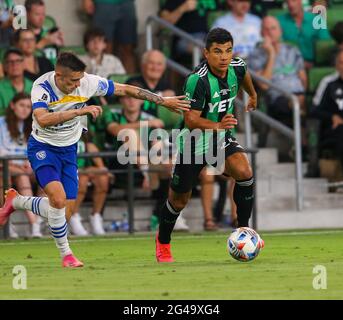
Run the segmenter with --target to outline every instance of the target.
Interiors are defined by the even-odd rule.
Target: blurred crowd
[[[230,30],[234,39],[234,55],[246,59],[249,69],[279,87],[295,95],[301,107],[304,158],[310,163],[308,176],[320,176],[319,158],[329,158],[343,163],[343,0],[314,1],[290,0],[285,1],[273,0],[160,0],[159,16],[199,40],[203,40],[210,28],[219,27]],[[184,39],[172,36],[165,30],[159,30],[156,36],[158,49],[137,54],[137,13],[134,0],[82,0],[81,9],[87,18],[87,29],[83,37],[83,46],[65,46],[63,32],[56,23],[59,15],[51,16],[46,15],[46,5],[43,0],[25,0],[28,29],[14,30],[12,26],[14,0],[0,0],[0,155],[25,155],[27,142],[31,128],[31,108],[30,93],[33,82],[46,72],[53,70],[59,52],[68,50],[76,52],[87,67],[86,72],[140,87],[164,96],[182,93],[183,76],[167,69],[167,57],[190,69],[192,68],[192,45]],[[170,147],[169,141],[153,140],[146,146],[140,139],[139,130],[142,120],[148,130],[157,129],[176,129],[182,126],[182,117],[149,102],[125,97],[118,99],[94,99],[88,103],[102,105],[104,112],[96,121],[89,119],[89,130],[79,143],[79,152],[117,151],[124,144],[118,137],[120,132],[130,137],[127,142],[134,151],[148,151],[154,148],[160,150]],[[90,232],[97,235],[105,234],[102,214],[107,200],[114,188],[123,189],[127,188],[127,167],[118,162],[118,158],[100,158],[86,159],[79,157],[79,192],[75,211],[70,221],[71,230],[74,235],[86,235]],[[232,200],[233,181],[227,181],[206,173],[206,167],[199,177],[199,184],[194,191],[201,198],[205,230],[216,230],[221,226],[236,225],[235,205]],[[143,155],[138,158],[134,179],[136,187],[155,201],[149,226],[150,230],[156,230],[158,224],[159,208],[166,201],[172,167],[170,160],[160,165],[152,165]],[[291,101],[271,85],[256,80],[260,109],[290,128],[293,126]],[[43,192],[38,188],[28,161],[12,160],[9,166],[10,181],[24,196]],[[35,237],[41,237],[40,222],[31,212],[25,212],[31,227],[30,234]],[[91,228],[85,228],[82,222],[88,219],[81,213],[84,200],[92,202],[92,213],[88,220]],[[266,146],[265,130],[258,123],[255,128],[259,134],[259,147]],[[180,216],[174,230],[189,230],[184,217]],[[327,8],[327,21],[312,12]],[[214,186],[219,185],[217,201],[213,203]],[[224,210],[228,198],[229,220],[225,219]],[[16,231],[10,224],[11,237],[17,237]],[[286,154],[286,161],[292,161],[293,153]],[[309,137],[314,134],[318,137],[315,144]],[[123,170],[123,173],[113,173],[112,170]]]

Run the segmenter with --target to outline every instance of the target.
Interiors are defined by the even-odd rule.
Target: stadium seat
[[[129,79],[132,77],[137,76],[136,74],[112,74],[108,76],[108,79],[113,81],[116,82],[120,83],[124,83]]]
[[[310,93],[314,93],[322,78],[334,72],[336,70],[332,67],[314,67],[310,69],[308,75],[308,89]]]
[[[331,7],[335,7],[337,5],[343,5],[343,0],[332,0],[330,1]]]
[[[168,58],[170,58],[172,52],[171,52],[173,37],[172,33],[167,29],[163,28],[162,28],[158,31],[157,35],[160,51]]]
[[[54,18],[50,16],[46,16],[43,27],[47,30],[51,30],[53,28],[57,26],[56,22]]]
[[[62,47],[60,51],[63,52],[64,52],[68,51],[73,53],[77,55],[82,55],[86,54],[86,51],[84,47],[82,46],[65,46],[63,47]]]
[[[287,12],[287,10],[280,8],[276,8],[268,10],[268,15],[276,17]]]
[[[169,130],[173,129],[178,128],[180,123],[182,119],[182,115],[178,113],[173,112],[163,107],[159,107],[158,110],[158,118],[162,120],[164,123],[165,124],[165,128],[163,129]]]
[[[315,64],[319,66],[328,65],[332,64],[331,63],[330,59],[332,58],[332,53],[335,47],[335,41],[333,40],[320,40],[315,42]]]
[[[338,22],[343,20],[343,8],[341,7],[337,7],[335,8],[329,8],[327,11],[327,26],[329,30],[332,30],[335,24]]]
[[[215,11],[210,11],[207,16],[207,23],[208,29],[211,29],[216,19],[228,13],[228,11],[222,10],[219,10]]]

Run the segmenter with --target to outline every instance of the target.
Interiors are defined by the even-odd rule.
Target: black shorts
[[[171,188],[174,192],[179,193],[187,193],[191,191],[196,184],[198,180],[197,180],[200,173],[203,168],[208,165],[217,165],[217,163],[210,163],[206,160],[209,158],[205,155],[193,156],[190,161],[186,162],[182,153],[179,153],[177,157],[176,163],[174,167],[172,179],[171,184]],[[223,140],[220,144],[220,148],[224,153],[224,160],[233,154],[239,152],[245,152],[244,148],[239,145],[237,141],[234,137],[230,136]]]

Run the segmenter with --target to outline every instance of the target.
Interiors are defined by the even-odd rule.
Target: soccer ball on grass
[[[264,242],[256,231],[250,228],[246,227],[241,227],[233,230],[227,241],[227,248],[230,255],[235,259],[244,262],[250,261],[256,258],[261,250],[264,246]]]

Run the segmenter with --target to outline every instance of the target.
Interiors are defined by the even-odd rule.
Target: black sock
[[[254,181],[253,177],[246,180],[236,181],[234,189],[234,200],[237,206],[237,211],[238,227],[248,227],[249,225],[248,223],[250,218],[253,206],[254,196]]]
[[[171,234],[175,225],[177,219],[180,213],[175,210],[171,205],[168,200],[167,200],[160,212],[159,236],[159,242],[163,244],[169,244],[171,240]]]

